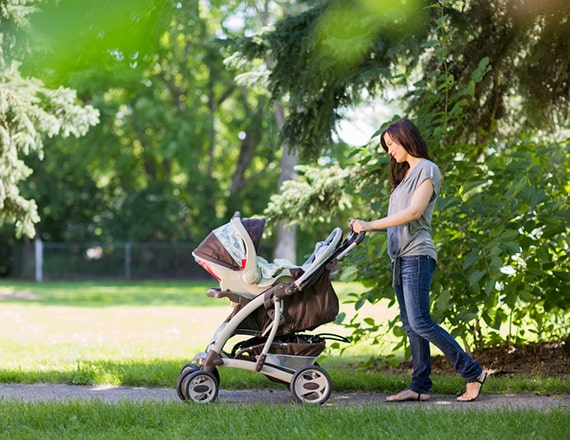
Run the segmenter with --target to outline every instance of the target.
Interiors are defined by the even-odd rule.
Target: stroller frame
[[[282,322],[284,301],[290,296],[303,294],[303,289],[314,275],[321,270],[330,270],[337,262],[342,260],[364,238],[364,234],[357,234],[353,232],[341,243],[343,234],[341,228],[335,228],[324,242],[317,243],[315,251],[303,266],[302,275],[291,282],[291,273],[287,271],[262,293],[255,295],[256,287],[240,287],[240,292],[227,289],[212,288],[207,293],[208,297],[221,298],[229,298],[236,306],[233,314],[217,328],[205,351],[196,355],[193,360],[182,367],[175,387],[180,400],[191,402],[210,403],[217,399],[220,387],[219,367],[234,368],[261,373],[273,381],[286,384],[297,401],[314,404],[323,404],[330,396],[332,389],[332,381],[328,373],[316,363],[317,356],[324,348],[324,339],[348,340],[336,335],[328,335],[324,338],[319,335],[311,336],[321,343],[317,348],[318,353],[313,352],[306,356],[275,352],[275,347],[286,347],[288,343],[277,339]],[[234,349],[230,355],[223,349],[233,336],[252,334],[249,330],[242,331],[239,326],[254,313],[262,308],[272,314],[269,325],[260,330],[260,336],[255,353],[244,356],[235,356]],[[243,240],[249,260],[244,266],[247,284],[250,280],[260,281],[260,277],[250,275],[256,271],[250,263],[253,255],[251,238],[244,229],[238,212],[231,218],[231,223],[239,222],[236,229]],[[289,336],[300,336],[295,331]],[[198,255],[194,251],[193,256],[198,260]]]

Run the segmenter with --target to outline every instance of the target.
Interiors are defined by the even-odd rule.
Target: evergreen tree
[[[501,0],[490,2],[486,0],[400,0],[391,2],[362,0],[348,2],[343,0],[325,0],[303,13],[288,17],[276,24],[274,28],[237,42],[236,47],[248,59],[272,57],[273,66],[269,81],[269,87],[275,98],[288,97],[290,110],[282,134],[289,144],[299,146],[303,155],[315,156],[328,147],[344,109],[411,81],[431,81],[439,71],[441,56],[446,58],[449,77],[457,84],[467,84],[482,58],[487,57],[493,72],[484,78],[478,88],[478,99],[467,108],[471,116],[464,121],[462,129],[454,133],[458,140],[492,138],[498,128],[502,134],[539,127],[543,129],[568,124],[570,92],[570,2],[563,0]],[[432,28],[435,21],[444,22],[448,29],[445,43],[435,49]],[[446,101],[442,99],[439,111],[445,111]],[[411,95],[407,101],[416,104]]]
[[[39,221],[37,207],[34,200],[23,197],[20,193],[19,184],[33,172],[24,162],[23,158],[33,152],[41,157],[43,153],[43,141],[46,137],[75,135],[80,136],[84,135],[90,127],[98,122],[98,112],[90,106],[83,106],[78,101],[75,91],[64,87],[46,88],[40,80],[22,76],[19,70],[18,51],[22,46],[17,46],[17,36],[28,28],[27,16],[36,10],[33,1],[4,0],[0,2],[0,172],[0,225],[13,222],[18,236],[24,234],[30,237],[34,236],[34,224]]]

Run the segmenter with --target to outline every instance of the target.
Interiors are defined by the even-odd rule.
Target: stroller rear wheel
[[[180,375],[176,386],[178,397],[185,401],[191,401],[199,403],[210,403],[216,400],[219,390],[219,382],[214,373],[202,370],[188,370]]]
[[[181,369],[176,385],[176,389],[177,395],[179,399],[184,401],[189,399],[184,393],[183,389],[187,386],[185,382],[188,377],[192,372],[200,370],[199,366],[193,363],[186,363]]]
[[[312,365],[301,368],[295,373],[291,382],[290,389],[295,399],[303,403],[307,403],[321,405],[329,398],[332,390],[332,381],[329,375],[324,369],[317,365]]]

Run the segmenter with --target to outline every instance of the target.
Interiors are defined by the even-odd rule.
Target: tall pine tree
[[[24,34],[28,29],[28,16],[36,10],[34,1],[2,0],[0,4],[0,174],[0,225],[7,223],[15,225],[15,231],[18,236],[23,234],[31,237],[35,235],[34,226],[39,220],[36,203],[31,199],[27,199],[20,194],[19,184],[33,172],[25,163],[23,158],[33,152],[41,157],[43,153],[43,138],[60,135],[66,137],[70,135],[83,136],[90,127],[98,122],[98,112],[90,106],[85,106],[78,102],[75,91],[62,87],[52,89],[46,88],[40,80],[22,76],[19,70],[20,64],[18,60],[25,46]],[[18,44],[21,37],[22,45]]]

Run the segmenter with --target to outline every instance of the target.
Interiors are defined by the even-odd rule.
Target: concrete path
[[[445,395],[433,395],[429,402],[385,403],[386,394],[376,393],[346,393],[334,392],[324,406],[361,405],[381,405],[389,407],[397,406],[404,407],[445,408],[459,409],[472,408],[494,409],[503,408],[517,409],[524,408],[531,408],[542,410],[560,408],[570,411],[570,394],[547,396],[513,394],[493,395],[483,394],[478,401],[467,403],[457,402],[453,396]],[[151,400],[169,402],[181,402],[174,389],[160,388],[146,388],[115,386],[84,386],[41,384],[28,385],[24,384],[0,384],[0,400],[9,400],[14,399],[25,402],[44,401],[68,401],[74,399],[98,399],[104,402],[114,403],[122,400],[137,401]],[[295,401],[287,390],[220,390],[218,401],[239,404],[248,404],[260,402],[278,404],[291,404]]]

